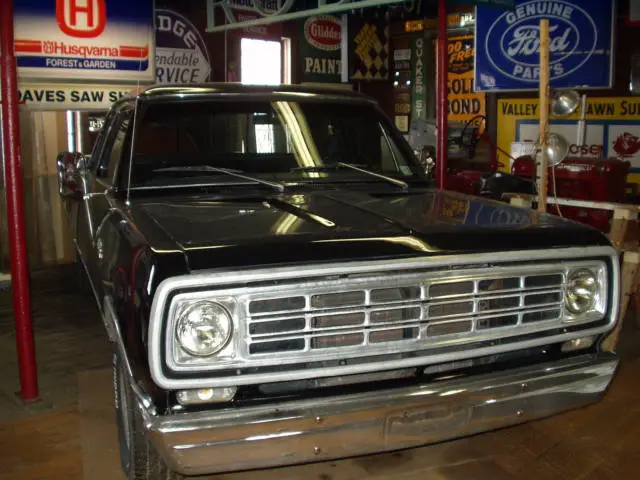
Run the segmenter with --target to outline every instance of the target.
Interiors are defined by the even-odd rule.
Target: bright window
[[[262,85],[277,85],[281,83],[282,71],[282,49],[280,41],[271,41],[243,38],[241,41],[241,81],[243,84]]]

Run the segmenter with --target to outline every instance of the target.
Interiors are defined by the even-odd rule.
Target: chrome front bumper
[[[148,432],[154,444],[171,468],[183,474],[201,474],[294,464],[388,451],[432,443],[528,421],[592,403],[602,398],[619,364],[614,354],[582,355],[557,362],[420,386],[329,398],[288,402],[276,405],[231,409],[220,411],[147,417]]]

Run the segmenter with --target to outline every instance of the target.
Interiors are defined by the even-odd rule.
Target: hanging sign
[[[270,24],[276,22],[283,22],[318,15],[322,15],[353,11],[367,7],[404,3],[407,0],[273,0],[206,0],[207,24],[207,32],[210,33],[231,30],[253,26]],[[236,14],[239,9],[259,14],[257,18],[248,20],[240,20]],[[217,11],[221,11],[225,15],[221,22],[220,16],[216,15]]]
[[[326,15],[307,18],[304,22],[299,22],[301,30],[299,49],[303,68],[302,77],[304,82],[318,82],[341,83],[341,24],[337,17]]]
[[[195,26],[184,16],[171,10],[163,9],[156,9],[156,50],[155,54],[156,80],[158,84],[179,84],[205,82],[209,79],[211,68],[207,47],[202,36]]]
[[[86,82],[114,81],[123,82],[153,82],[153,28],[153,0],[21,0],[14,3],[15,51],[20,79],[82,80]]]
[[[418,37],[413,40],[412,47],[412,75],[411,82],[412,88],[411,117],[412,121],[419,120],[426,120],[426,97],[425,70],[424,57],[425,41],[423,37]]]
[[[282,30],[282,22],[267,24],[259,25],[249,25],[232,31],[231,33],[237,36],[248,38],[257,38],[270,39],[279,41],[283,35]],[[234,14],[237,22],[241,24],[250,22],[262,18],[259,13],[246,9],[234,9]]]
[[[483,91],[534,90],[538,88],[540,74],[539,63],[539,19],[550,19],[550,80],[552,88],[610,88],[612,83],[612,58],[614,11],[614,0],[516,0],[515,10],[504,12],[493,8],[477,7],[476,16],[476,58],[475,81],[476,89]]]
[[[509,10],[513,10],[515,2],[514,0],[447,0],[448,5],[469,5],[488,6],[488,7],[505,9]]]
[[[79,85],[47,84],[26,84],[20,83],[18,90],[18,98],[21,104],[31,110],[108,110],[114,102],[130,94],[132,90],[131,86],[109,86],[93,85],[89,86]]]
[[[350,56],[349,61],[351,72],[350,78],[354,80],[387,80],[389,75],[389,27],[383,16],[374,19],[368,20],[353,16],[349,16],[348,32],[350,36],[349,45]]]
[[[473,70],[474,64],[474,36],[450,37],[448,43],[448,91],[449,111],[448,120],[458,122],[467,122],[476,116],[485,114],[485,93],[475,93],[474,88]]]
[[[396,49],[393,56],[394,64],[394,70],[410,70],[411,66],[411,48],[405,49]]]

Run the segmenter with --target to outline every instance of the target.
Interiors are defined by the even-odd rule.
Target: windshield
[[[398,137],[375,107],[369,104],[304,101],[233,101],[190,102],[149,104],[144,112],[135,135],[130,184],[132,190],[172,186],[245,184],[256,183],[230,174],[239,173],[259,179],[284,183],[317,182],[384,182],[384,180],[352,168],[342,168],[347,164],[382,175],[402,180],[422,180],[419,168],[407,147],[399,143]]]

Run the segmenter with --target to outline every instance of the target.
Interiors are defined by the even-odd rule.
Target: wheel
[[[134,401],[133,393],[126,378],[124,368],[117,352],[114,356],[113,367],[116,418],[121,466],[128,480],[179,480],[185,477],[172,471],[168,468],[145,433],[142,417]]]

